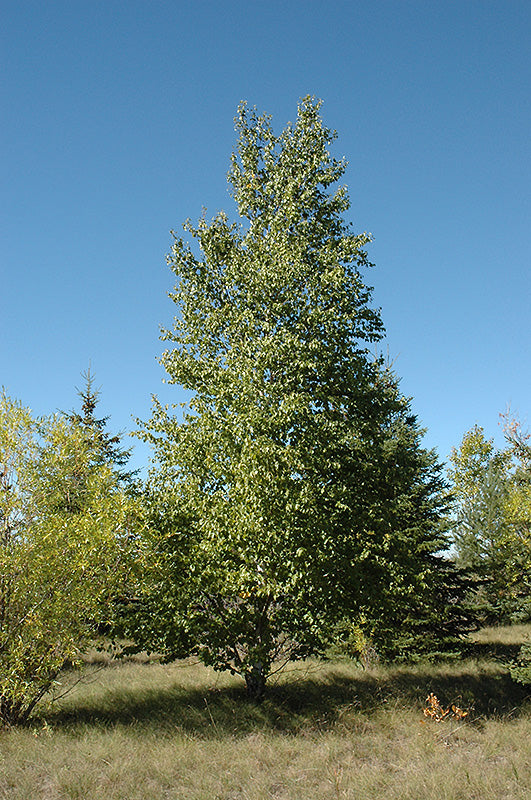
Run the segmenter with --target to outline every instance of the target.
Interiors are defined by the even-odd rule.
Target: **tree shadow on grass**
[[[354,725],[359,714],[369,715],[390,708],[417,709],[421,714],[428,694],[432,692],[446,705],[454,702],[464,708],[473,709],[469,719],[477,721],[492,717],[517,716],[529,699],[529,689],[513,682],[506,670],[482,670],[472,665],[470,670],[455,670],[450,663],[447,669],[391,668],[387,671],[356,672],[354,676],[346,675],[344,670],[329,665],[323,678],[318,672],[298,678],[289,677],[269,687],[266,698],[260,706],[248,701],[243,686],[208,689],[193,689],[176,686],[169,689],[147,688],[141,690],[124,687],[107,691],[87,704],[72,705],[68,708],[52,710],[46,717],[46,722],[56,728],[79,729],[94,728],[135,727],[162,734],[180,731],[195,738],[219,738],[229,736],[242,736],[259,731],[287,734],[329,730],[340,722],[344,726]]]
[[[519,714],[530,699],[530,689],[514,682],[506,670],[481,670],[474,666],[469,670],[455,670],[450,663],[447,668],[430,669],[404,668],[390,669],[386,674],[366,672],[351,680],[338,673],[326,683],[309,680],[283,685],[274,690],[269,697],[295,718],[317,722],[322,726],[331,726],[349,710],[371,715],[387,708],[417,709],[422,712],[429,694],[434,693],[445,707],[453,703],[464,709],[471,709],[471,719],[485,719]]]
[[[521,648],[521,643],[483,642],[472,642],[465,651],[466,656],[480,660],[490,659],[504,663],[507,663],[517,658]]]

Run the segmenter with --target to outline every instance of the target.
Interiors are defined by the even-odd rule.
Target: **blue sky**
[[[322,98],[325,123],[339,132],[335,154],[349,159],[346,177],[352,204],[349,218],[357,231],[372,231],[370,283],[387,329],[386,346],[422,424],[427,427],[426,446],[436,447],[442,460],[476,421],[502,444],[497,416],[509,405],[526,421],[531,399],[530,349],[531,3],[517,0],[294,2],[151,2],[3,0],[0,39],[0,161],[2,186],[0,216],[0,384],[39,414],[75,407],[82,374],[90,362],[101,390],[101,413],[110,415],[111,429],[134,429],[133,417],[149,418],[152,392],[166,402],[180,402],[179,388],[162,385],[160,325],[170,325],[175,308],[165,295],[173,281],[164,259],[174,230],[188,217],[197,220],[204,205],[210,217],[223,207],[232,217],[236,212],[227,191],[226,174],[235,140],[233,118],[240,99],[272,115],[278,132],[295,116],[297,101],[307,93]],[[134,466],[146,465],[150,453],[136,444]]]

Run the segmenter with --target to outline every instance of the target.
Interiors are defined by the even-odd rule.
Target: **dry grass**
[[[266,701],[259,707],[247,704],[239,681],[187,661],[171,665],[131,663],[105,667],[89,666],[76,690],[39,712],[28,727],[0,735],[0,798],[15,800],[154,800],[325,800],[342,798],[352,800],[443,800],[528,800],[531,790],[531,709],[524,689],[513,683],[501,663],[484,657],[480,647],[480,656],[460,663],[360,670],[348,663],[328,664],[307,663],[294,666],[273,685]],[[465,721],[447,720],[437,723],[422,716],[427,693],[433,692],[446,704],[458,699],[461,706],[473,707]],[[498,644],[515,645],[515,633],[497,632]],[[493,644],[492,634],[483,634],[477,644]],[[76,677],[66,674],[60,692]]]
[[[488,644],[519,645],[531,639],[531,624],[516,624],[511,626],[491,626],[482,628],[481,630],[471,635],[471,638],[474,642]]]

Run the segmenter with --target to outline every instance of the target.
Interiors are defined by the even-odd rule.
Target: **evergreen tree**
[[[94,377],[89,366],[88,370],[81,374],[86,384],[77,391],[81,401],[80,411],[73,410],[65,415],[70,421],[80,426],[85,434],[93,452],[92,463],[98,466],[107,465],[112,469],[118,484],[132,490],[137,470],[127,470],[126,466],[131,456],[132,448],[123,448],[122,443],[123,433],[113,434],[106,430],[109,417],[96,418],[96,410],[101,392],[94,385]]]

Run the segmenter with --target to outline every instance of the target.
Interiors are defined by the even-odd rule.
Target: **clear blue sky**
[[[371,283],[387,329],[387,347],[417,414],[428,431],[424,442],[444,458],[475,421],[501,442],[497,416],[509,404],[526,421],[531,407],[530,322],[531,3],[527,0],[390,0],[318,2],[185,2],[94,0],[3,0],[0,37],[1,99],[0,384],[40,415],[76,405],[76,389],[90,361],[101,391],[101,413],[111,415],[111,429],[133,429],[132,417],[149,418],[151,392],[167,402],[180,402],[179,389],[161,385],[159,325],[170,325],[174,307],[165,295],[173,281],[164,259],[171,243],[169,231],[207,207],[209,217],[222,207],[235,216],[225,177],[235,139],[233,118],[240,99],[272,114],[277,131],[294,117],[298,100],[307,93],[322,97],[324,122],[339,132],[336,153],[350,160],[346,176],[352,202],[350,217],[355,229],[373,232]],[[149,451],[137,444],[135,466],[146,464]]]

